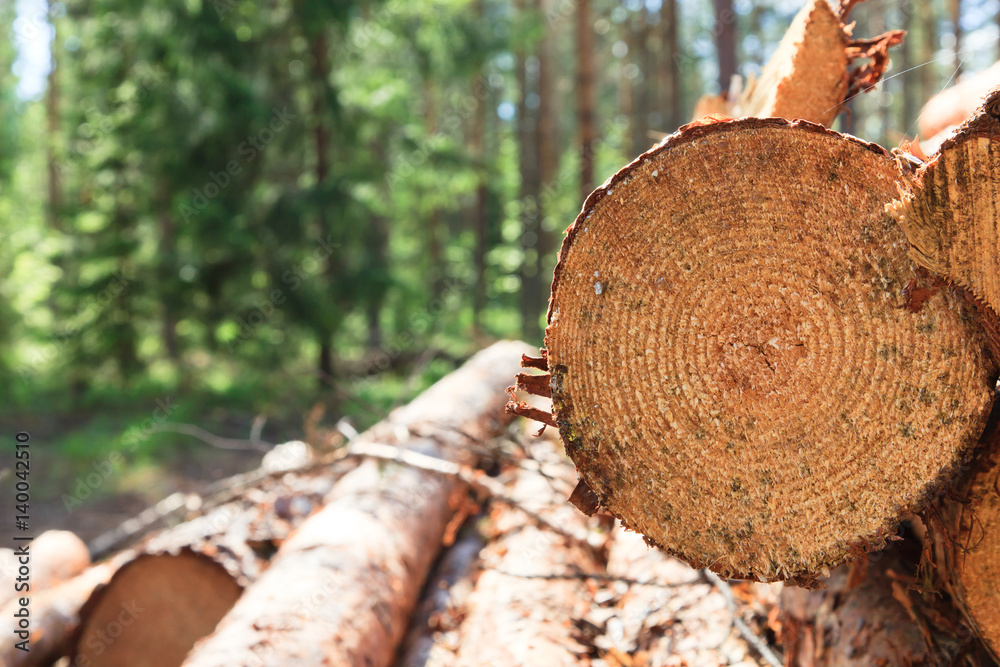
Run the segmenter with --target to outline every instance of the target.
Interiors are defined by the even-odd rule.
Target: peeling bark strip
[[[534,375],[530,374],[520,373],[516,376],[516,389],[526,391],[534,395],[547,398],[551,398],[551,390],[549,384],[551,377],[549,374]]]
[[[995,311],[1000,313],[1000,121],[992,110],[1000,103],[1000,88],[986,97],[975,115],[959,128],[916,174],[914,191],[905,193],[888,207],[908,236],[911,247],[911,256],[916,263],[967,289]]]
[[[546,334],[555,416],[567,451],[604,508],[672,554],[728,577],[805,583],[850,558],[882,547],[905,514],[918,509],[947,482],[978,440],[992,403],[996,368],[971,308],[955,290],[942,289],[911,311],[906,289],[917,276],[903,233],[884,208],[908,185],[895,160],[881,148],[809,123],[770,119],[744,119],[688,128],[636,160],[591,195],[564,241],[554,280]]]
[[[592,489],[582,480],[580,480],[569,498],[569,502],[582,512],[588,516],[592,516],[596,513],[600,506],[599,499]]]
[[[516,391],[524,391],[533,395],[545,398],[551,398],[551,389],[550,385],[551,377],[550,373],[536,374],[518,373],[515,379],[517,384],[505,389],[510,399],[506,407],[506,412],[544,424],[538,435],[544,431],[544,426],[556,426],[554,418],[550,412],[529,405],[525,402],[517,400]],[[548,371],[547,349],[542,348],[540,359],[522,355],[521,364],[522,368],[533,368]]]
[[[859,59],[871,59],[872,63],[867,63],[857,68],[850,73],[848,86],[845,101],[860,93],[868,91],[880,82],[889,65],[889,49],[902,43],[906,33],[902,30],[893,30],[885,33],[874,38],[861,40],[853,40],[849,42],[846,51],[848,62],[853,62]]]
[[[548,372],[547,350],[543,348],[539,351],[541,352],[541,357],[533,357],[523,354],[521,358],[521,366],[524,368],[533,368]]]
[[[327,498],[327,506],[311,517],[280,548],[268,570],[250,586],[212,635],[196,646],[184,664],[189,667],[227,667],[231,665],[390,665],[425,579],[444,538],[464,483],[456,477],[369,459],[340,480]],[[469,440],[496,433],[503,423],[503,390],[527,345],[504,341],[487,349],[361,436],[364,440],[405,446],[433,456],[459,462],[469,462]]]

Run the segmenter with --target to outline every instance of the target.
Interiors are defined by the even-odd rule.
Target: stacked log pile
[[[843,0],[835,10],[818,0],[802,10],[768,68],[743,91],[711,102],[715,115],[689,124],[631,163],[590,196],[561,247],[541,357],[522,343],[498,343],[326,459],[256,476],[223,499],[191,508],[186,520],[81,573],[55,576],[48,591],[33,591],[36,623],[31,654],[1,644],[3,664],[151,665],[594,665],[990,665],[1000,651],[1000,432],[995,398],[1000,356],[1000,163],[1000,89],[928,156],[889,150],[828,129],[844,101],[877,82],[901,33],[855,40],[846,19],[856,0]],[[529,405],[511,389],[509,411],[554,427],[535,440],[503,410],[503,389],[521,365],[515,387],[542,399]]]
[[[207,502],[195,514],[45,592],[32,591],[34,610],[54,596],[69,621],[34,632],[31,652],[6,651],[3,664],[50,665],[61,656],[65,665],[678,665],[678,656],[696,665],[737,657],[739,665],[765,664],[735,629],[734,613],[749,613],[749,604],[757,600],[756,618],[766,619],[777,594],[745,596],[747,609],[739,612],[719,593],[718,585],[680,562],[647,547],[638,536],[615,527],[607,514],[586,517],[566,501],[578,478],[552,432],[539,440],[529,436],[522,422],[505,428],[503,386],[528,347],[514,343],[498,343],[348,447],[334,462],[266,477],[214,507]],[[492,476],[475,467],[476,460],[489,462]],[[481,390],[471,392],[465,383],[473,376]],[[765,622],[752,631],[767,633]]]

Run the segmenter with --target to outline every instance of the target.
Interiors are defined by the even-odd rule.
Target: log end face
[[[169,664],[179,665],[198,639],[210,634],[242,593],[242,589],[224,567],[200,553],[185,549],[176,554],[143,554],[118,570],[106,586],[97,590],[81,611],[81,623],[72,658],[73,664],[115,667],[128,665]]]
[[[812,125],[745,120],[690,128],[634,163],[589,200],[561,253],[546,336],[555,419],[569,454],[600,504],[651,542],[697,567],[708,567],[728,577],[813,584],[817,576],[856,554],[880,548],[894,533],[901,516],[916,509],[949,477],[978,438],[991,404],[995,367],[961,299],[947,289],[925,299],[917,313],[907,307],[906,288],[916,276],[902,233],[884,208],[898,194],[899,172],[890,155]]]

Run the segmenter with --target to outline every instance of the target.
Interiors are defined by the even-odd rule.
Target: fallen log
[[[47,625],[44,635],[48,643],[58,647],[58,655],[69,654],[77,665],[143,665],[139,659],[152,645],[158,646],[157,657],[175,656],[178,665],[197,639],[210,633],[224,611],[231,607],[243,586],[257,578],[284,539],[318,506],[347,462],[341,461],[324,468],[255,478],[253,484],[228,501],[214,507],[191,507],[199,515],[147,537],[124,555],[114,558],[116,566],[86,592],[60,601],[61,613],[74,621]],[[115,619],[117,615],[124,613],[127,624]],[[152,610],[148,613],[130,613],[132,609]],[[214,604],[206,604],[201,597],[210,596]]]
[[[519,469],[510,473],[508,497],[517,504],[497,503],[491,507],[490,542],[481,554],[481,572],[466,605],[466,616],[461,626],[458,652],[453,663],[454,667],[491,667],[495,665],[544,665],[553,667],[578,665],[588,649],[577,640],[573,620],[584,618],[592,602],[586,575],[598,573],[601,565],[586,537],[598,524],[582,515],[564,501],[576,477],[567,461],[561,467],[559,480],[563,488],[554,487],[552,479],[538,471]],[[540,525],[525,514],[525,510],[547,520],[548,525]],[[559,526],[564,532],[553,531],[551,525]]]
[[[211,636],[199,643],[183,663],[188,666],[253,665],[390,664],[452,516],[464,493],[464,483],[453,476],[396,463],[369,459],[344,476],[325,499],[326,506],[302,525],[279,549],[268,570],[253,582]],[[500,393],[527,347],[524,343],[502,342],[485,350],[359,438],[363,441],[396,446],[449,461],[472,461],[470,445],[498,430],[504,422]]]
[[[91,564],[87,545],[71,531],[49,530],[25,544],[29,551],[30,583],[30,593],[34,594],[70,579],[84,571]],[[15,586],[21,565],[24,565],[12,549],[0,549],[0,608],[20,595]]]
[[[479,561],[479,555],[485,543],[482,533],[472,525],[468,525],[462,536],[444,553],[427,582],[422,599],[411,621],[410,629],[400,651],[400,658],[396,664],[400,667],[446,667],[452,664],[455,652],[458,648],[458,629],[465,614],[465,605],[473,589],[473,575]],[[475,519],[470,519],[469,523],[475,523]]]
[[[987,430],[982,449],[966,468],[965,474],[941,501],[922,516],[928,543],[924,553],[929,554],[926,565],[933,565],[931,575],[935,586],[950,596],[993,659],[1000,662],[1000,419],[996,419]]]
[[[881,548],[904,516],[916,511],[948,483],[978,440],[992,403],[997,370],[976,314],[961,292],[946,286],[932,293],[907,254],[907,238],[885,209],[910,183],[893,157],[881,148],[809,123],[769,119],[745,119],[687,127],[632,163],[591,196],[564,240],[554,279],[545,340],[554,411],[540,421],[557,424],[569,454],[600,505],[668,552],[727,577],[815,585],[818,576],[854,556]]]
[[[967,74],[960,77],[957,84],[942,91],[927,101],[920,111],[917,124],[920,137],[937,147],[946,136],[949,130],[956,128],[966,122],[979,108],[983,97],[1000,85],[1000,61],[987,69],[973,74]]]
[[[849,566],[838,568],[827,581],[828,586],[825,590],[811,591],[788,587],[781,593],[780,633],[788,667],[883,667],[887,665],[965,665],[969,667],[989,666],[991,662],[978,645],[969,626],[963,623],[948,599],[932,594],[921,595],[923,584],[916,566],[921,546],[911,539],[873,556],[863,579]]]
[[[185,548],[176,554],[139,555],[120,568],[107,585],[97,589],[80,612],[81,621],[70,664],[92,667],[136,667],[180,664],[195,642],[211,632],[240,596],[242,588],[225,568],[208,556]]]
[[[21,638],[15,633],[18,629],[16,613],[18,601],[13,599],[0,613],[0,664],[10,667],[36,667],[49,664],[67,653],[70,648],[69,643],[80,623],[80,611],[95,589],[109,580],[117,569],[134,556],[131,552],[125,552],[107,561],[91,567],[75,577],[31,596],[30,609],[31,618],[30,651],[25,652],[16,647]]]

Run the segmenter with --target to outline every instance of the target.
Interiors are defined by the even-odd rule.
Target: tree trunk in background
[[[577,7],[577,37],[576,42],[578,118],[580,149],[580,202],[581,206],[594,187],[593,145],[596,137],[596,119],[594,83],[593,36],[593,21],[591,9],[591,0],[579,0]]]
[[[880,82],[878,89],[874,90],[869,103],[876,103],[878,115],[880,121],[878,142],[883,146],[897,146],[900,140],[887,136],[892,125],[891,107],[886,96],[894,90],[898,91],[898,86],[902,82],[898,79]],[[875,35],[880,35],[888,29],[885,18],[884,11],[867,12],[869,30],[868,34]]]
[[[428,257],[429,263],[428,272],[431,301],[438,299],[443,292],[443,273],[440,216],[436,204],[432,203],[432,207],[427,216]],[[423,91],[425,106],[425,133],[427,137],[433,136],[437,131],[437,122],[435,90],[431,76],[429,72],[425,72],[423,84]]]
[[[375,294],[371,295],[366,304],[366,312],[368,331],[368,349],[375,350],[381,348],[383,341],[383,332],[380,321],[380,315],[385,298],[387,282],[384,276],[388,263],[388,242],[389,226],[388,221],[384,216],[376,215],[370,219],[370,227],[366,241],[368,258],[374,270],[379,272],[379,284]]]
[[[521,236],[523,256],[521,267],[521,311],[523,335],[526,340],[537,343],[542,335],[539,320],[544,297],[541,276],[537,271],[535,257],[537,253],[539,222],[538,200],[540,191],[535,127],[536,117],[529,108],[527,102],[532,87],[528,75],[528,63],[524,53],[520,51],[517,55],[517,75],[520,94],[517,113],[518,121],[517,125],[519,149],[521,217],[522,221],[522,232]],[[522,0],[517,0],[516,7],[519,15],[524,21],[527,11]]]
[[[917,10],[913,5],[907,5],[901,10],[902,22],[901,29],[907,31],[907,36],[900,48],[900,72],[906,72],[913,66],[919,56],[916,43],[909,38],[913,33],[915,23],[914,14]],[[900,110],[899,126],[902,132],[909,134],[912,130],[920,104],[925,100],[918,100],[918,88],[915,81],[907,81],[905,77],[900,77],[903,81],[901,85],[902,89],[903,101]]]
[[[963,35],[961,25],[961,0],[950,0],[951,20],[953,24],[954,34],[954,77],[956,81],[961,74],[961,64],[963,60],[961,53]]]
[[[650,135],[650,121],[656,100],[655,79],[655,55],[651,49],[652,27],[648,19],[648,11],[644,8],[639,11],[639,52],[635,56],[640,69],[639,85],[637,87],[638,97],[636,110],[641,119],[638,151],[643,152],[651,146],[653,141]]]
[[[52,20],[51,23],[53,36],[51,46],[51,66],[45,98],[47,128],[46,147],[47,175],[47,195],[46,218],[51,229],[61,230],[60,212],[61,204],[60,169],[56,155],[56,144],[59,133],[59,122],[60,118],[59,107],[59,74],[58,70],[59,48],[59,36],[56,21]],[[52,0],[48,4],[48,15],[52,16]]]
[[[921,99],[924,103],[938,92],[938,78],[936,74],[936,66],[933,62],[938,42],[938,33],[933,4],[929,2],[921,2],[917,4],[923,36],[920,54],[920,62],[928,64],[920,69],[921,75]]]
[[[470,147],[470,153],[477,176],[473,220],[475,235],[474,260],[475,282],[473,293],[473,310],[472,317],[473,335],[481,333],[481,315],[486,305],[486,273],[487,231],[488,227],[486,155],[484,150],[486,129],[487,99],[477,99],[481,72],[477,72],[472,82],[472,92],[476,100],[476,107],[473,118]],[[483,15],[481,2],[476,2],[476,12],[479,17]]]
[[[329,171],[328,158],[329,133],[326,124],[326,113],[324,101],[327,74],[329,70],[326,36],[321,27],[310,39],[310,50],[312,55],[313,101],[313,121],[315,125],[313,133],[316,162],[315,166],[316,190],[322,195],[317,210],[318,234],[322,237],[328,230],[325,206],[323,202],[324,190]],[[332,337],[330,332],[323,330],[318,332],[320,346],[317,367],[319,388],[324,389],[332,383],[333,373],[333,364]],[[328,275],[331,283],[335,280],[335,263],[331,257],[327,264]]]
[[[673,132],[684,122],[682,77],[679,66],[678,29],[679,14],[676,0],[662,0],[660,11],[660,27],[664,49],[660,64],[661,76],[660,93],[661,97],[660,106],[667,120],[666,131]]]
[[[535,261],[535,271],[542,286],[547,287],[552,281],[552,267],[548,257],[553,246],[552,234],[546,228],[545,221],[550,209],[549,204],[553,194],[550,189],[555,187],[558,168],[559,145],[557,133],[558,129],[553,108],[554,85],[551,73],[553,63],[551,44],[553,40],[552,27],[546,20],[547,0],[538,0],[537,8],[544,27],[538,50],[538,80],[537,91],[539,103],[535,138],[538,154],[538,181],[541,191],[538,199],[536,256]],[[545,294],[539,294],[540,306],[533,316],[538,318],[547,300]]]
[[[736,36],[735,21],[736,17],[733,7],[733,0],[715,0],[715,21],[714,32],[717,46],[719,70],[719,85],[721,94],[726,94],[729,90],[731,79],[737,72],[736,53]]]
[[[621,65],[618,81],[617,93],[618,99],[618,116],[628,119],[628,131],[623,134],[623,150],[627,158],[635,156],[635,148],[633,140],[633,132],[632,128],[635,122],[633,111],[632,91],[633,87],[631,80],[623,74],[629,61],[630,56],[619,60]],[[630,53],[635,48],[633,32],[630,28],[630,23],[627,19],[622,24],[621,28],[623,32],[621,39],[627,44]]]
[[[161,184],[159,195],[160,220],[160,234],[161,244],[158,254],[160,262],[160,279],[164,281],[164,285],[172,285],[177,271],[177,258],[174,222],[170,213],[170,190],[165,184]],[[178,317],[175,306],[176,295],[170,290],[165,290],[162,294],[161,306],[162,310],[161,335],[165,352],[177,371],[181,371],[179,346],[177,338],[177,329]]]
[[[630,128],[629,150],[627,154],[627,158],[632,158],[640,154],[645,149],[648,130],[645,113],[643,107],[643,101],[645,85],[637,75],[624,77],[628,87],[628,98],[629,104],[628,111],[625,115],[629,118]],[[642,15],[647,10],[643,7],[636,12],[630,13],[628,20],[623,23],[623,28],[627,31],[626,42],[628,48],[627,59],[629,65],[634,65],[640,74],[643,70],[644,54],[647,46],[644,40],[646,35],[645,27],[646,23]]]

